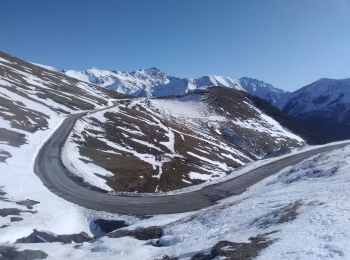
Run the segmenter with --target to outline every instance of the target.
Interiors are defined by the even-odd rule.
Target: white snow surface
[[[82,71],[70,70],[64,71],[65,74],[71,77],[103,87],[117,91],[121,93],[142,97],[180,95],[185,94],[196,89],[201,89],[213,86],[220,86],[232,88],[244,91],[238,82],[228,77],[212,75],[193,78],[179,78],[168,75],[153,67],[154,68],[142,69],[130,72],[100,70],[102,69],[92,68]]]
[[[292,167],[289,167],[251,187],[243,194],[229,198],[212,207],[191,213],[155,216],[151,218],[137,221],[126,229],[156,225],[163,225],[165,235],[159,240],[166,247],[155,247],[144,241],[137,240],[131,237],[115,238],[103,238],[91,243],[85,243],[77,249],[73,245],[45,244],[21,244],[19,249],[40,249],[46,251],[52,258],[93,259],[158,259],[166,255],[179,257],[179,259],[188,259],[199,251],[207,251],[219,241],[226,240],[237,242],[248,242],[249,237],[276,231],[266,237],[274,241],[270,246],[260,252],[256,259],[350,259],[349,243],[350,225],[350,203],[348,199],[350,195],[350,146],[315,156]],[[300,204],[296,209],[296,217],[286,222],[279,222],[279,216],[293,203]]]
[[[59,70],[54,67],[48,65],[38,64],[40,63],[29,62],[37,66],[41,67],[45,69],[50,70],[57,72],[59,72]]]

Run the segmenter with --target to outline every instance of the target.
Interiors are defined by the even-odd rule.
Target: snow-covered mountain
[[[93,68],[82,71],[68,70],[63,72],[68,76],[103,87],[123,93],[141,97],[145,97],[158,96],[158,97],[174,95],[182,95],[187,93],[196,89],[201,89],[212,86],[220,86],[232,88],[239,90],[243,90],[239,83],[228,77],[211,75],[194,78],[181,78],[170,76],[153,67],[148,69],[140,69],[132,72],[110,71]]]
[[[275,87],[270,84],[263,81],[247,77],[243,77],[239,79],[239,82],[242,87],[246,91],[250,94],[261,98],[267,101],[271,104],[281,109],[285,104],[286,100],[288,99],[289,93],[281,89]]]
[[[230,169],[264,156],[269,152],[279,152],[281,148],[300,145],[304,140],[287,130],[300,126],[263,100],[236,89],[234,81],[220,77],[203,77],[199,79],[177,79],[183,84],[182,92],[204,87],[210,84],[232,86],[231,89],[216,87],[199,90],[183,96],[152,99],[140,98],[130,99],[125,96],[67,76],[50,67],[30,63],[0,52],[0,259],[7,259],[153,259],[215,259],[219,258],[296,259],[308,259],[349,258],[348,236],[350,232],[348,215],[350,211],[349,195],[350,146],[318,155],[283,170],[261,181],[242,193],[223,200],[212,206],[198,211],[167,215],[129,216],[86,209],[66,201],[50,192],[34,173],[33,164],[39,149],[53,133],[67,115],[104,107],[116,99],[120,99],[116,107],[90,114],[79,121],[67,142],[73,149],[64,149],[64,158],[73,161],[70,166],[80,173],[102,179],[107,187],[114,189],[125,183],[124,189],[151,187],[166,190],[196,184],[228,174]],[[345,124],[349,101],[349,80],[323,80],[302,89],[299,95],[295,94],[285,108],[290,114],[298,116],[298,109],[305,115],[316,111],[329,111]],[[169,94],[175,94],[175,79],[166,75],[147,78],[143,70],[136,77],[147,82],[157,79],[160,84],[149,89],[140,84],[145,94],[163,90]],[[229,174],[233,177],[262,164],[268,164],[275,159],[264,157],[263,161],[253,163]],[[128,169],[130,174],[122,176]],[[109,164],[103,172],[104,164]]]
[[[244,77],[238,80],[234,80],[228,77],[211,75],[194,78],[181,78],[170,76],[154,67],[153,68],[141,69],[132,72],[112,71],[102,70],[95,68],[91,68],[83,71],[69,70],[62,70],[68,76],[112,90],[131,95],[141,97],[158,97],[182,95],[197,89],[204,89],[213,86],[219,86],[231,88],[238,90],[246,91],[250,94],[264,99],[273,105],[281,109],[284,105],[290,93],[277,88],[260,80]]]
[[[301,119],[308,124],[321,130],[332,139],[337,140],[350,138],[350,79],[331,79],[323,78],[290,94],[288,100],[283,108],[283,111],[294,117]]]
[[[324,140],[341,140],[350,138],[350,79],[329,79],[325,78],[318,80],[313,83],[293,92],[286,92],[262,81],[244,77],[239,80],[240,85],[250,94],[261,98],[267,101],[271,104],[277,107],[290,116],[299,120],[304,124],[319,132],[319,136]]]
[[[279,152],[304,145],[304,139],[284,128],[286,122],[274,114],[276,121],[267,111],[271,111],[269,103],[257,104],[255,99],[245,92],[223,87],[211,87],[204,90],[199,90],[183,96],[152,99],[138,98],[120,101],[119,105],[106,111],[90,114],[78,121],[77,125],[65,147],[63,154],[65,166],[81,178],[85,180],[87,184],[109,191],[148,192],[169,191],[194,185],[225,176],[236,168],[275,152]],[[93,166],[94,172],[85,169],[91,169]]]
[[[170,82],[172,78],[166,74],[160,71],[156,68],[142,69],[134,71],[129,73],[120,71],[112,71],[102,70],[95,68],[91,68],[83,71],[77,71],[73,70],[63,71],[66,75],[80,80],[86,82],[87,82],[112,90],[122,93],[129,94],[137,96],[148,96],[152,95],[153,88],[160,85],[164,85]]]

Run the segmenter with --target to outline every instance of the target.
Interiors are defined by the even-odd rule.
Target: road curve
[[[78,119],[88,113],[84,112],[79,114],[72,115],[65,119],[61,125],[43,146],[36,157],[34,167],[34,171],[48,189],[57,195],[68,201],[86,208],[114,213],[134,215],[146,215],[167,214],[194,211],[213,205],[218,201],[233,195],[237,195],[243,192],[249,187],[267,177],[278,172],[284,168],[295,164],[311,156],[349,145],[350,143],[335,144],[330,146],[317,148],[297,154],[289,156],[256,168],[242,175],[223,182],[207,186],[199,190],[193,191],[186,193],[162,196],[138,196],[118,195],[99,192],[88,188],[70,178],[71,174],[64,166],[61,159],[61,150],[66,140]]]

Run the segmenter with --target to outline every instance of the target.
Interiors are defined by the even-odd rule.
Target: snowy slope
[[[279,108],[280,110],[284,106],[287,99],[288,99],[289,93],[281,89],[279,89],[266,82],[251,78],[245,77],[239,78],[239,82],[242,87],[246,91],[250,94],[261,98],[267,101],[271,104]]]
[[[350,225],[349,221],[350,207],[349,199],[350,193],[350,177],[348,173],[350,169],[350,146],[330,152],[315,156],[266,179],[253,186],[241,195],[231,197],[210,208],[191,213],[154,216],[150,218],[140,219],[122,230],[133,230],[153,226],[160,226],[163,232],[159,238],[140,240],[131,235],[118,237],[108,236],[97,239],[91,243],[73,243],[64,245],[57,243],[17,244],[20,250],[36,248],[44,251],[51,257],[57,259],[118,259],[122,260],[137,259],[153,260],[158,259],[171,259],[175,257],[182,260],[197,259],[220,259],[236,253],[240,256],[249,252],[256,255],[253,259],[263,260],[278,259],[284,260],[295,259],[350,259],[349,243]],[[196,254],[198,258],[191,258]]]
[[[350,127],[349,123],[350,119],[350,79],[344,79],[336,80],[323,78],[290,94],[288,101],[284,107],[283,111],[294,117],[301,119],[308,124],[318,128],[334,140],[338,140],[350,138]]]
[[[43,229],[61,234],[74,232],[89,231],[89,224],[83,216],[87,211],[60,198],[49,191],[36,176],[33,171],[33,165],[36,154],[41,146],[60,124],[68,114],[107,106],[111,102],[111,98],[118,98],[118,94],[75,79],[70,78],[63,74],[16,58],[0,52],[0,183],[0,243],[15,241],[19,237],[27,236],[35,229]]]
[[[68,76],[103,87],[123,93],[138,96],[158,96],[158,97],[174,95],[182,95],[188,92],[196,89],[200,89],[212,86],[220,86],[243,90],[240,86],[239,83],[227,77],[210,75],[196,78],[179,78],[170,76],[162,72],[156,68],[142,69],[131,72],[111,71],[101,70],[94,68],[92,68],[87,70],[81,71],[68,70],[63,72]]]
[[[255,106],[254,102],[248,94],[244,92],[222,87],[213,87],[202,91],[196,91],[181,97],[150,99],[141,98],[121,101],[118,106],[105,111],[89,115],[78,121],[64,148],[63,156],[65,165],[88,184],[108,191],[161,192],[175,190],[226,176],[236,168],[263,157],[268,154],[290,148],[304,145],[304,140],[286,129],[278,122]]]

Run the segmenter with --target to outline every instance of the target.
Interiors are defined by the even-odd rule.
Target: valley
[[[124,259],[168,259],[172,257],[191,259],[215,258],[247,252],[250,257],[286,257],[286,247],[290,240],[290,229],[299,229],[309,223],[310,231],[331,218],[337,230],[346,228],[346,221],[337,219],[336,215],[348,210],[346,201],[348,178],[348,141],[321,145],[329,140],[325,131],[304,119],[311,108],[302,109],[301,99],[294,93],[284,93],[263,82],[245,78],[237,81],[220,76],[206,76],[189,79],[181,79],[165,75],[155,68],[123,74],[128,79],[117,84],[120,93],[107,86],[110,79],[73,78],[53,68],[24,61],[4,53],[0,53],[0,181],[0,255],[22,255],[26,253],[31,257],[110,258],[125,253]],[[332,95],[313,96],[315,102],[303,100],[317,105],[320,111],[347,100],[344,88]],[[302,238],[319,244],[323,249],[316,254],[326,255],[335,250],[336,246],[310,236]],[[121,73],[113,73],[113,86]],[[342,206],[334,206],[331,201],[342,201]],[[315,214],[319,216],[319,221],[310,222]],[[295,111],[303,112],[303,116],[296,115]],[[335,241],[335,236],[330,236],[329,241]],[[294,248],[302,248],[297,242]],[[343,190],[343,195],[335,190]]]

